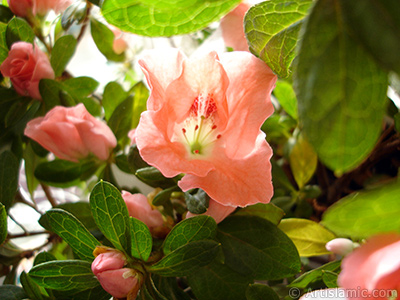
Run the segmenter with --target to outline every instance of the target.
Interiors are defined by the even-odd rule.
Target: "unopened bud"
[[[355,245],[351,240],[344,238],[337,238],[328,242],[325,247],[329,251],[334,253],[338,255],[344,256],[352,252],[355,247]]]

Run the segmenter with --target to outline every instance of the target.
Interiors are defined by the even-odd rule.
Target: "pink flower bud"
[[[49,111],[44,117],[39,117],[28,122],[24,134],[39,143],[46,149],[52,152],[56,156],[61,159],[77,162],[78,160],[87,157],[91,152],[101,160],[107,160],[111,150],[116,146],[117,141],[111,129],[103,122],[90,115],[83,104],[79,104],[74,107],[64,107],[58,106]]]
[[[34,47],[31,43],[23,42],[17,42],[12,45],[7,58],[3,62],[0,67],[0,70],[4,77],[9,77],[15,89],[20,95],[27,96],[37,99],[42,99],[39,90],[39,81],[44,78],[53,79],[55,75],[48,58],[45,53],[40,50],[37,46]]]
[[[351,240],[344,238],[337,238],[328,242],[325,247],[329,251],[339,255],[344,256],[352,252],[354,248],[354,244]]]

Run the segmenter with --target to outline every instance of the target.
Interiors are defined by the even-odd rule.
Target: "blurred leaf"
[[[155,187],[168,188],[172,186],[175,186],[176,184],[173,179],[164,177],[160,171],[157,168],[153,167],[145,167],[136,170],[135,174],[137,177],[139,179],[152,187]],[[135,164],[140,165],[144,162],[140,157],[139,153],[137,151],[137,156],[133,157],[133,156],[128,157],[131,166],[135,167]],[[137,158],[137,160],[133,161],[134,158]]]
[[[33,147],[37,147],[33,144],[40,145],[35,142],[32,139],[26,146],[23,157],[24,161],[25,173],[27,187],[30,194],[32,196],[39,183],[39,182],[34,175],[34,171],[37,166],[41,163],[45,161],[45,159],[36,155],[36,154]],[[41,149],[45,149],[43,148],[40,146]]]
[[[128,210],[119,190],[111,184],[103,181],[101,181],[95,185],[90,195],[90,203],[93,216],[96,223],[106,238],[118,249],[129,255],[131,250],[130,223]]]
[[[90,261],[90,262],[94,260],[93,252],[96,247],[100,246],[100,242],[89,232],[77,218],[68,212],[57,208],[49,210],[40,218],[39,222],[42,226],[43,222],[51,227],[49,228],[45,228],[55,233],[63,239],[72,248],[74,252],[80,259]]]
[[[19,168],[19,162],[13,153],[7,150],[0,154],[0,201],[5,207],[7,212],[13,204],[15,195],[17,191],[18,186]]]
[[[6,31],[6,39],[8,47],[9,48],[11,48],[11,46],[14,42],[23,41],[33,44],[35,38],[35,34],[30,26],[25,20],[21,18],[15,17],[8,23]]]
[[[0,246],[4,242],[6,238],[8,233],[7,224],[7,213],[4,205],[0,203]]]
[[[117,139],[119,140],[123,138],[127,139],[128,133],[132,128],[132,116],[133,112],[134,100],[131,96],[117,106],[114,111],[108,122],[108,126],[112,129]]]
[[[300,256],[305,257],[322,255],[331,253],[325,248],[326,243],[337,237],[334,234],[323,227],[319,224],[313,221],[307,219],[291,218],[283,219],[280,224],[279,227],[294,243],[298,251]]]
[[[120,155],[115,156],[115,163],[120,170],[126,173],[130,174],[134,174],[134,173],[130,167],[128,160],[128,156],[124,154],[120,154]]]
[[[196,214],[201,214],[206,212],[208,208],[210,198],[203,189],[198,189],[198,191],[194,194],[190,194],[189,192],[185,192],[185,199],[187,207],[187,208],[191,213]]]
[[[130,217],[131,231],[131,240],[132,244],[131,249],[131,255],[136,258],[140,259],[144,261],[147,261],[151,253],[152,247],[152,237],[149,229],[146,224],[136,218]]]
[[[171,196],[173,192],[177,191],[181,191],[179,187],[177,186],[172,186],[172,187],[165,189],[161,191],[153,198],[152,203],[155,206],[164,205],[170,202]]]
[[[67,211],[73,215],[90,231],[97,229],[97,226],[95,222],[91,213],[91,211],[89,203],[85,201],[80,201],[78,202],[69,202],[61,204],[56,207],[64,210]]]
[[[260,217],[269,221],[276,225],[278,225],[285,214],[283,210],[275,205],[271,203],[256,203],[258,204],[248,206],[239,210],[234,214],[237,215],[247,215]]]
[[[21,287],[9,284],[5,284],[1,286],[0,287],[0,299],[5,300],[21,300],[26,299],[27,296],[25,292]]]
[[[289,160],[293,175],[299,188],[302,189],[306,183],[310,180],[316,171],[318,162],[318,158],[314,150],[301,133],[296,141],[294,146],[291,151],[289,155]]]
[[[7,24],[13,17],[14,16],[13,12],[9,9],[10,8],[3,5],[0,5],[0,22],[5,23]]]
[[[297,120],[298,118],[298,114],[297,109],[298,111],[297,100],[296,95],[291,84],[285,81],[278,80],[273,91],[273,92],[277,99],[279,103],[289,116],[290,115],[293,119]]]
[[[324,214],[321,223],[339,236],[348,236],[357,239],[366,238],[377,233],[393,231],[400,232],[400,220],[398,217],[400,213],[400,185],[398,181],[372,190],[367,190],[351,194],[343,198],[330,207]]]
[[[246,291],[246,299],[249,300],[267,300],[265,299],[272,300],[279,300],[280,298],[272,288],[266,285],[260,284],[250,284]]]
[[[98,286],[99,282],[93,274],[91,270],[91,263],[86,261],[72,260],[65,260],[63,261],[53,261],[47,262],[34,266],[28,273],[31,278],[40,286],[51,289],[65,291],[76,289],[79,290],[84,290]]]
[[[399,35],[400,29],[400,7],[398,1],[386,0],[356,1],[339,0],[339,4],[342,8],[341,10],[343,14],[344,22],[353,36],[369,53],[373,55],[375,60],[379,62],[384,68],[395,71],[400,76],[400,59],[399,55],[400,43]]]
[[[134,105],[133,110],[132,123],[131,128],[135,128],[138,126],[141,113],[146,110],[147,100],[149,96],[149,91],[146,86],[143,82],[138,82],[132,89],[133,94],[134,92]]]
[[[213,261],[219,249],[220,244],[211,240],[202,240],[200,241],[195,241],[185,245],[168,254],[155,264],[150,267],[149,271],[156,274],[167,277],[176,276],[180,277],[185,276],[198,269],[198,268],[206,265]]]
[[[375,145],[381,131],[381,126],[386,107],[387,75],[355,41],[344,28],[342,16],[343,12],[337,4],[338,0],[317,1],[308,19],[299,51],[296,71],[294,75],[294,86],[298,100],[300,120],[303,126],[303,131],[315,149],[321,161],[339,175],[356,167],[367,157]]]
[[[61,26],[66,32],[75,22],[75,25],[81,24],[85,19],[87,15],[87,11],[88,9],[86,1],[74,1],[64,10],[61,19]]]
[[[295,55],[295,50],[298,39],[298,34],[308,10],[313,2],[312,0],[292,0],[288,1],[276,0],[270,0],[261,3],[250,8],[245,17],[244,22],[244,27],[249,46],[250,51],[259,57],[270,66],[274,73],[281,77],[288,77],[291,72],[290,67]]]
[[[113,32],[107,26],[93,18],[92,17],[90,24],[91,34],[96,45],[99,50],[107,59],[112,61],[121,62],[125,60],[125,56],[124,53],[120,54],[116,54],[113,49],[113,44],[115,36]]]
[[[322,277],[323,281],[327,287],[328,288],[337,288],[338,286],[337,282],[338,276],[338,274],[333,272],[327,271],[322,275]]]
[[[0,64],[7,58],[9,50],[7,44],[6,40],[6,36],[7,24],[1,23],[0,21]]]
[[[118,106],[120,104],[128,97],[128,94],[119,83],[115,82],[109,82],[105,87],[103,95],[102,103],[104,108],[106,121],[107,120],[108,121],[112,115],[114,111]]]
[[[29,105],[29,101],[23,101],[26,99],[21,98],[21,101],[17,101],[12,104],[9,108],[4,120],[5,126],[6,128],[11,127],[18,123],[23,117]]]
[[[61,83],[51,79],[41,79],[39,83],[39,88],[40,94],[42,97],[42,99],[46,106],[47,111],[55,107],[56,106],[61,105],[60,92],[62,90]]]
[[[77,100],[88,97],[90,95],[96,90],[99,85],[99,82],[92,78],[91,77],[81,76],[82,77],[77,77],[68,79],[64,81],[63,82],[63,88],[72,96]]]
[[[207,239],[215,239],[217,226],[215,221],[212,217],[203,215],[204,216],[197,216],[186,219],[180,222],[176,225],[172,229],[165,239],[163,245],[163,251],[166,255],[172,252],[182,246],[190,243],[195,241]]]
[[[67,35],[59,38],[54,45],[52,52],[50,61],[56,77],[61,76],[66,67],[68,63],[72,57],[76,49],[77,41],[72,35]]]
[[[219,300],[223,299],[236,300],[241,300],[245,299],[245,292],[249,284],[253,282],[253,280],[237,273],[224,264],[214,262],[206,266],[198,269],[194,272],[187,276],[189,284],[198,300]]]
[[[20,280],[23,287],[29,299],[36,300],[42,300],[44,299],[41,292],[40,287],[30,278],[28,274],[27,274],[23,271],[20,276]]]
[[[294,244],[277,226],[266,220],[255,216],[230,216],[219,224],[217,238],[221,243],[225,258],[225,264],[237,272],[246,276],[250,276],[255,279],[260,280],[281,279],[298,273],[301,267],[299,255]]]
[[[161,294],[166,295],[167,299],[176,300],[191,300],[191,297],[182,290],[178,285],[177,278],[173,277],[163,277],[153,274],[151,277],[156,287]]]
[[[210,1],[198,0],[184,0],[170,1],[166,0],[150,1],[142,1],[139,3],[135,0],[126,0],[122,2],[115,0],[104,0],[102,7],[102,14],[109,23],[116,26],[122,30],[131,32],[136,34],[150,36],[170,36],[194,32],[204,28],[211,23],[218,20],[239,4],[240,0],[214,0]]]

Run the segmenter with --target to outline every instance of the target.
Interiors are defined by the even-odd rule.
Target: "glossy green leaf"
[[[40,286],[51,289],[63,291],[71,290],[75,289],[80,290],[84,290],[96,287],[100,284],[97,279],[93,274],[91,270],[91,263],[86,261],[72,260],[65,260],[63,261],[53,261],[47,262],[34,266],[28,273],[31,278]]]
[[[178,0],[174,1],[162,0],[153,1],[145,0],[139,2],[135,0],[104,0],[102,7],[102,12],[105,18],[109,23],[122,29],[136,34],[150,36],[169,36],[197,31],[204,28],[212,22],[217,21],[235,7],[241,0]]]
[[[289,218],[287,219],[283,219],[279,225],[279,229],[281,229],[287,236],[291,238],[295,245],[299,253],[299,255],[305,257],[322,255],[331,253],[325,248],[326,243],[337,237],[333,233],[326,229],[318,223],[307,219],[293,218]]]
[[[191,213],[196,214],[201,214],[206,212],[208,208],[209,204],[210,198],[203,189],[198,189],[198,191],[194,194],[188,193],[190,192],[185,192],[185,199],[187,207],[187,208]]]
[[[367,157],[373,148],[379,136],[386,105],[387,76],[365,51],[346,31],[343,23],[341,6],[337,4],[337,0],[317,1],[308,19],[299,50],[296,71],[294,75],[294,87],[297,95],[299,108],[299,116],[307,139],[315,149],[321,161],[339,175],[356,167]]]
[[[135,174],[138,179],[151,186],[154,187],[168,188],[176,185],[173,179],[164,177],[160,171],[156,167],[144,167],[136,170]],[[142,160],[138,151],[137,152],[137,147],[134,147],[132,152],[128,158],[130,164],[132,168],[136,169],[134,168],[141,166],[146,163]]]
[[[67,35],[59,38],[56,42],[53,48],[50,61],[56,77],[59,77],[65,69],[68,63],[72,57],[76,49],[77,41],[72,35]]]
[[[1,23],[0,23],[0,63],[1,63],[7,58],[9,50],[7,44],[6,40],[6,36],[7,24]]]
[[[43,300],[44,298],[41,292],[40,288],[30,277],[30,276],[23,271],[20,276],[19,278],[24,289],[24,290],[29,298],[30,299],[39,300]]]
[[[57,260],[55,256],[52,254],[46,251],[42,251],[37,254],[34,260],[33,266],[34,264],[34,266],[42,263],[50,261],[54,261]]]
[[[90,261],[90,262],[94,260],[93,252],[97,246],[100,246],[100,242],[89,232],[77,218],[70,213],[61,209],[56,208],[48,211],[43,215],[39,221],[45,220],[50,225],[49,229],[59,235],[63,240],[67,242],[74,252],[80,259]]]
[[[161,191],[153,198],[152,203],[152,204],[156,206],[163,205],[169,202],[171,198],[172,193],[176,191],[180,191],[179,187],[177,186],[172,186],[172,187],[165,189]]]
[[[249,300],[267,300],[265,299],[272,300],[279,300],[280,298],[272,288],[266,285],[258,284],[250,284],[246,291],[246,299]]]
[[[18,160],[12,152],[8,151],[5,151],[0,154],[0,202],[4,205],[6,210],[8,211],[12,205],[18,187],[19,165]]]
[[[114,111],[118,106],[120,104],[128,97],[128,94],[119,83],[115,82],[109,82],[105,87],[103,95],[102,103],[104,108],[106,121],[107,120],[109,120],[112,115]]]
[[[106,238],[118,249],[130,255],[131,240],[130,235],[130,222],[127,208],[119,190],[111,184],[100,180],[93,189],[90,195],[90,203],[93,216],[96,223]]]
[[[266,204],[262,203],[256,203],[258,204],[251,205],[239,210],[234,214],[237,215],[248,215],[260,217],[265,219],[273,223],[273,224],[278,225],[285,214],[283,210],[275,205],[271,203]]]
[[[224,264],[214,262],[206,266],[198,269],[193,273],[187,276],[189,284],[198,300],[219,300],[223,299],[236,300],[241,300],[245,299],[245,293],[248,286],[253,280],[237,273]]]
[[[0,299],[5,300],[21,300],[26,299],[27,296],[25,292],[21,287],[9,284],[5,284],[1,286],[0,287]]]
[[[4,242],[6,238],[8,233],[7,218],[7,213],[4,205],[0,203],[0,246]]]
[[[381,232],[400,231],[400,220],[398,217],[400,213],[400,185],[397,181],[375,189],[356,192],[347,196],[334,204],[324,213],[321,223],[326,227],[335,233],[340,236],[348,236],[354,238],[366,238],[370,236]]]
[[[266,220],[255,216],[230,216],[219,224],[217,238],[221,242],[226,264],[228,266],[237,272],[255,279],[260,280],[281,279],[298,273],[301,267],[299,255],[294,244],[277,226]]]
[[[203,215],[189,218],[184,220],[180,222],[173,228],[164,241],[163,246],[163,250],[166,255],[172,252],[182,246],[191,243],[191,242],[206,239],[215,239],[217,226],[215,221],[212,217]]]
[[[131,239],[132,243],[131,250],[131,255],[136,258],[140,259],[144,261],[147,261],[151,253],[152,249],[152,237],[149,229],[146,224],[136,218],[130,217],[131,229]]]
[[[273,71],[281,77],[288,77],[291,72],[290,67],[295,56],[295,50],[298,40],[298,34],[309,9],[313,1],[311,0],[292,0],[288,1],[274,0],[270,0],[261,3],[250,8],[245,17],[244,22],[244,27],[249,46],[250,51],[258,56],[270,66]]]
[[[35,36],[34,32],[30,26],[25,20],[21,18],[15,17],[8,23],[6,31],[6,41],[9,48],[11,48],[11,46],[14,42],[23,41],[30,43],[33,43]]]
[[[77,202],[72,202],[62,203],[55,208],[59,208],[64,210],[70,213],[75,217],[90,231],[97,229],[97,225],[94,221],[91,211],[89,203],[86,201],[81,201]]]
[[[219,249],[220,244],[214,241],[208,240],[202,240],[200,241],[195,241],[185,245],[168,254],[158,262],[149,268],[150,271],[156,274],[167,277],[176,276],[180,277],[189,274],[198,268],[206,265],[213,261]]]

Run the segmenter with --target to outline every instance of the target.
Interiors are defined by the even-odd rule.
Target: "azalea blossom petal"
[[[273,188],[271,178],[271,168],[270,159],[272,155],[272,149],[265,140],[265,134],[261,132],[258,136],[254,150],[247,156],[241,159],[231,159],[222,152],[216,153],[213,162],[215,166],[215,170],[209,172],[206,177],[202,177],[191,174],[186,174],[178,183],[179,187],[184,191],[195,188],[201,188],[213,199],[223,205],[243,207],[257,203],[268,203],[273,195]]]
[[[212,199],[210,199],[209,206],[206,212],[201,215],[205,215],[210,216],[217,222],[215,223],[219,223],[222,221],[237,208],[235,207],[223,205],[217,202]],[[189,218],[197,215],[190,212],[188,212],[185,218]]]

